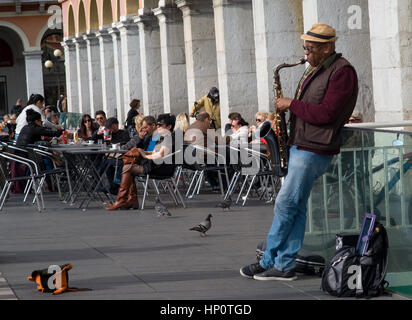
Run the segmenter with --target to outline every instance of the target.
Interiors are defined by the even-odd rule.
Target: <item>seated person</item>
[[[17,117],[16,114],[11,114],[10,118],[10,122],[7,125],[9,129],[9,140],[13,140],[15,135],[16,125],[16,121]]]
[[[42,140],[42,136],[53,137],[57,137],[61,135],[62,130],[58,130],[56,131],[42,126],[42,118],[41,114],[36,111],[30,109],[26,111],[26,120],[28,124],[24,126],[21,130],[16,143],[16,146],[22,147],[35,144]],[[12,167],[12,176],[21,176],[21,166],[13,162],[15,167]],[[25,188],[17,183],[16,184],[13,189],[13,193],[23,193],[23,188]],[[48,166],[50,166],[50,159],[45,159],[43,166],[43,170]],[[21,153],[17,150],[16,154],[24,157],[28,156],[24,153]],[[51,190],[51,183],[46,179],[46,183],[49,190]]]
[[[92,136],[92,141],[93,139],[96,143],[99,140],[103,140],[103,138],[106,122],[106,114],[103,110],[99,110],[95,112],[95,119],[98,125],[98,127],[94,132]]]
[[[155,135],[158,135],[162,139],[158,139],[155,147],[153,151],[146,151],[140,148],[134,149],[137,160],[136,163],[130,164],[124,164],[122,171],[121,182],[117,196],[116,202],[106,207],[107,210],[128,209],[138,209],[139,205],[136,186],[134,176],[141,174],[163,175],[169,173],[170,169],[170,165],[160,164],[152,160],[154,160],[162,158],[173,151],[173,140],[171,132],[174,126],[173,117],[171,116],[160,115]]]
[[[78,129],[79,138],[86,141],[87,140],[92,140],[93,133],[98,129],[97,124],[93,122],[92,117],[88,114],[84,114],[82,117],[79,130]]]
[[[248,143],[248,134],[249,132],[248,127],[248,123],[243,119],[239,113],[235,112],[229,114],[229,124],[231,125],[231,129],[225,134],[230,137],[230,145],[234,147],[238,147],[241,145],[247,145]]]
[[[211,119],[209,114],[205,112],[198,113],[197,120],[186,130],[184,137],[184,144],[192,144],[199,145],[203,147],[208,147],[215,146],[217,141],[217,136],[212,135],[208,135],[208,130],[210,126]],[[217,173],[216,171],[205,171],[205,176],[206,180],[210,185],[214,191],[220,190]],[[206,152],[204,155],[204,163],[207,163],[208,158]],[[214,164],[210,164],[213,166]]]
[[[107,119],[105,128],[109,130],[109,134],[111,134],[111,142],[112,144],[116,144],[118,143],[122,145],[127,143],[130,139],[128,132],[124,130],[119,129],[119,121],[115,118],[114,117]]]
[[[139,148],[147,151],[154,149],[151,145],[152,139],[153,134],[156,129],[156,119],[151,116],[146,116],[139,122],[139,126],[138,135],[133,137],[126,143],[120,146],[120,149],[125,150],[129,150],[133,148]],[[109,163],[106,173],[109,183],[109,189],[102,191],[107,191],[114,195],[118,194],[119,185],[121,181],[121,175],[123,166],[123,162],[116,159],[106,159]],[[108,162],[104,162],[101,166],[101,170],[103,171],[105,166]],[[117,173],[115,176],[116,168],[117,166]]]
[[[53,113],[51,117],[51,123],[56,124],[54,125],[59,125],[60,118],[58,113]]]
[[[110,157],[103,160],[100,166],[100,170],[103,171],[107,165],[106,174],[110,185],[109,192],[112,194],[117,194],[118,190],[118,183],[116,183],[115,178],[116,167],[121,173],[122,162],[115,158]],[[111,135],[111,144],[119,144],[123,145],[127,143],[130,139],[128,132],[125,130],[119,130],[119,121],[115,118],[109,118],[106,122],[106,127]]]
[[[176,117],[175,126],[173,131],[177,131],[179,130],[184,133],[185,133],[190,125],[189,116],[185,113],[179,113]]]
[[[211,119],[210,115],[206,112],[202,112],[198,114],[197,119],[194,123],[192,123],[186,131],[184,137],[184,142],[188,144],[194,144],[201,145],[205,147],[208,145],[208,139],[207,132],[210,127]]]
[[[24,146],[32,144],[42,140],[41,136],[59,137],[62,133],[61,129],[55,131],[48,128],[42,126],[42,118],[41,114],[37,112],[32,109],[26,110],[26,119],[28,124],[24,126],[21,130],[16,143],[17,146]]]
[[[249,129],[249,141],[254,140],[255,140],[255,132],[258,127],[261,126],[262,123],[267,120],[269,114],[266,112],[262,111],[258,111],[255,116],[256,120],[256,125],[258,126],[250,126]]]
[[[42,125],[53,130],[60,130],[63,128],[59,125],[56,125],[47,120],[44,114],[45,111],[44,106],[44,97],[39,94],[32,94],[30,97],[26,107],[22,111],[16,120],[16,125],[15,138],[16,142],[20,133],[20,132],[24,126],[28,124],[26,111],[33,110],[41,114]]]

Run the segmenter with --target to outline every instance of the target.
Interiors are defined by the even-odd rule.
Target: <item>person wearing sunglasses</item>
[[[102,141],[103,139],[103,138],[106,122],[107,121],[106,114],[103,110],[99,110],[95,112],[95,119],[98,125],[98,127],[93,134],[92,138],[95,142],[101,139]]]
[[[322,23],[318,23],[300,37],[304,42],[304,54],[309,65],[298,84],[294,98],[278,98],[275,102],[276,111],[290,111],[290,123],[289,138],[287,143],[289,147],[288,172],[276,198],[273,221],[266,239],[266,249],[261,260],[257,263],[250,264],[240,269],[240,274],[245,277],[257,280],[283,280],[289,281],[297,279],[295,271],[297,253],[301,249],[305,233],[307,202],[315,180],[325,172],[331,163],[333,156],[339,153],[342,141],[342,128],[348,121],[355,107],[358,94],[358,80],[355,68],[339,53],[335,53],[335,42],[338,38],[334,28]]]
[[[256,126],[250,126],[249,129],[248,137],[249,141],[253,141],[255,142],[260,140],[255,140],[254,135],[254,134],[256,130],[263,122],[267,120],[268,114],[268,112],[262,111],[258,111],[255,116]]]
[[[78,129],[79,138],[83,140],[91,140],[94,132],[98,129],[97,124],[94,123],[90,115],[85,113],[82,117],[79,130]]]

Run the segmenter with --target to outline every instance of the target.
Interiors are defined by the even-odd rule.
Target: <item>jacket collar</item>
[[[299,97],[302,97],[304,92],[308,85],[316,76],[321,70],[329,68],[335,60],[341,57],[342,55],[343,54],[334,52],[332,55],[327,58],[317,67],[315,69],[312,73],[312,74],[304,83]]]
[[[343,54],[334,52],[333,54],[332,54],[322,62],[319,66],[315,68],[315,70],[313,74],[315,74],[318,72],[323,69],[327,69],[334,61],[342,56],[342,55]]]

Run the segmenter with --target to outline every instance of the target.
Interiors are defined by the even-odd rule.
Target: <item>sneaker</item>
[[[244,277],[252,279],[254,278],[254,275],[261,273],[267,270],[262,267],[261,267],[260,263],[254,263],[249,265],[248,265],[240,269],[240,274]]]
[[[280,271],[273,267],[273,268],[267,270],[259,274],[256,274],[252,277],[256,280],[275,280],[288,281],[292,281],[297,279],[294,269],[286,271]]]

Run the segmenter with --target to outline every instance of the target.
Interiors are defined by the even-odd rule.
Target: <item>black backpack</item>
[[[387,232],[384,226],[376,221],[369,242],[368,250],[362,255],[358,253],[355,246],[344,246],[339,249],[330,263],[326,267],[322,276],[321,289],[326,292],[334,296],[343,297],[373,297],[385,294],[389,294],[385,290],[389,284],[385,280],[388,262],[388,241]]]

